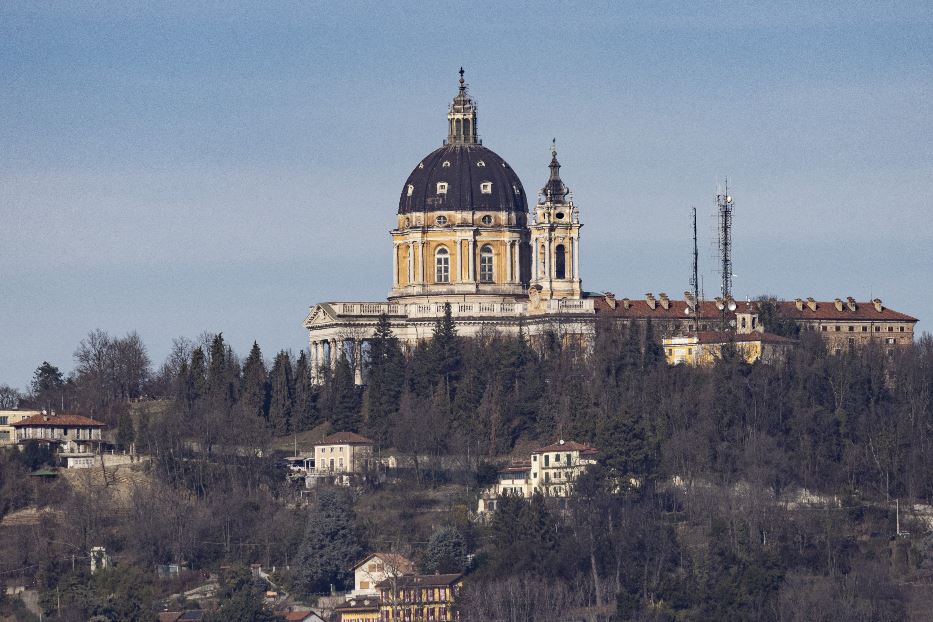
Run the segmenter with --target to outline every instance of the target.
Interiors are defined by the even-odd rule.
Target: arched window
[[[566,279],[566,256],[564,244],[558,244],[555,249],[556,258],[555,263],[555,278],[560,279]]]
[[[481,283],[494,283],[493,264],[493,251],[490,245],[483,245],[480,251],[480,264],[479,271]]]
[[[456,119],[455,122],[455,138],[458,140],[462,139],[462,128],[461,119]]]
[[[444,246],[437,249],[435,256],[435,282],[440,283],[450,283],[450,257],[449,252]]]

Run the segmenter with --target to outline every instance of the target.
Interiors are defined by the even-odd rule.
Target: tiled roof
[[[36,426],[47,427],[52,426],[63,427],[67,426],[90,427],[105,427],[104,423],[80,415],[72,414],[63,414],[47,415],[40,414],[9,424],[15,427],[23,427]]]
[[[385,580],[378,583],[375,587],[379,589],[386,588],[396,588],[406,589],[418,587],[438,587],[449,586],[454,584],[461,580],[463,574],[436,574],[434,575],[406,575]]]
[[[595,452],[596,450],[589,446],[573,441],[561,441],[542,447],[531,452],[533,454],[537,453],[565,451]]]
[[[802,301],[802,310],[797,310],[795,301],[773,301],[783,317],[796,320],[806,320],[907,321],[916,322],[916,318],[890,309],[878,303],[882,310],[877,310],[873,301],[854,303],[855,310],[850,310],[846,301],[842,301],[842,311],[836,309],[835,301],[815,301],[815,309],[811,310],[806,301]],[[605,296],[591,293],[587,296],[593,299],[596,313],[616,317],[636,319],[690,320],[695,316],[686,313],[688,306],[685,300],[668,299],[668,309],[663,308],[661,298],[655,298],[655,306],[653,310],[645,298],[633,299],[615,299],[615,308],[611,307]],[[722,313],[715,300],[706,300],[699,303],[699,320],[715,320],[720,318]],[[731,318],[736,313],[756,313],[758,309],[758,301],[736,301],[736,312],[727,312],[726,316]]]
[[[298,611],[278,612],[276,615],[289,622],[303,622],[313,616],[316,616],[315,612],[308,610],[306,611]],[[339,605],[336,609],[340,609]]]
[[[335,611],[378,611],[380,604],[380,599],[375,596],[363,596],[359,597],[353,597],[345,602],[340,604],[335,607]]]
[[[352,432],[337,432],[326,437],[315,444],[315,446],[326,445],[337,445],[341,444],[358,445],[374,444],[374,441],[356,433]]]

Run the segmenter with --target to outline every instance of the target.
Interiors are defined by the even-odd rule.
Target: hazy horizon
[[[924,3],[877,7],[872,2],[808,7],[783,2],[763,10],[725,1],[705,10],[672,3],[511,6],[481,2],[465,7],[406,5],[232,4],[164,5],[91,3],[64,7],[0,4],[0,75],[7,86],[0,98],[0,214],[6,235],[0,250],[0,381],[23,389],[43,359],[69,371],[78,342],[97,327],[116,335],[138,330],[157,366],[176,337],[221,331],[241,356],[256,339],[266,355],[307,346],[302,322],[310,305],[322,300],[384,299],[391,279],[391,229],[402,186],[411,169],[446,136],[446,110],[462,65],[479,107],[479,130],[485,144],[513,165],[531,197],[546,180],[550,141],[556,136],[563,179],[574,193],[583,220],[581,265],[584,289],[637,298],[649,291],[679,297],[688,286],[691,247],[690,206],[699,209],[702,272],[708,297],[718,290],[713,248],[716,183],[728,175],[735,202],[735,290],[737,297],[883,298],[885,305],[920,318],[918,334],[926,330],[933,294],[922,285],[933,273],[933,233],[929,206],[933,180],[933,132],[929,111],[933,80],[933,18]]]

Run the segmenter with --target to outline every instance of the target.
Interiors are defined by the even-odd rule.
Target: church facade
[[[598,316],[627,323],[654,320],[661,335],[683,334],[692,330],[712,330],[726,322],[738,332],[762,331],[754,302],[740,303],[731,300],[697,301],[686,292],[683,300],[672,300],[665,294],[647,294],[643,300],[616,299],[612,293],[589,294],[582,289],[580,256],[581,220],[579,209],[561,178],[556,145],[552,145],[548,179],[538,193],[530,213],[524,185],[506,161],[482,143],[477,130],[477,106],[468,93],[461,68],[459,90],[448,108],[446,141],[417,164],[402,187],[392,239],[392,277],[388,298],[383,301],[330,301],[313,305],[303,324],[309,332],[310,362],[316,375],[335,364],[340,355],[347,356],[361,382],[367,340],[371,338],[381,315],[386,315],[396,336],[408,345],[430,337],[436,322],[449,304],[459,335],[470,337],[492,332],[517,334],[520,329],[533,340],[548,332],[586,342],[593,337]],[[860,319],[867,313],[872,327],[869,338],[877,332],[901,344],[913,339],[914,318],[882,308],[880,300],[848,304],[852,317],[829,312],[840,307],[839,303],[814,303],[810,298],[807,305],[780,302],[800,324],[827,333],[825,325]],[[879,322],[886,330],[874,329]]]

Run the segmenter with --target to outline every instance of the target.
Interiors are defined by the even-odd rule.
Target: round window
[[[564,218],[564,214],[563,212],[559,212],[556,214],[556,218],[559,220],[563,219]]]
[[[410,227],[411,225],[411,219],[409,218],[405,218],[405,225],[406,227]]]
[[[491,225],[492,223],[492,217],[489,215],[484,215],[481,220],[482,224],[487,225]]]
[[[448,221],[446,217],[447,216],[440,215],[438,216],[437,216],[435,220],[436,224],[440,225],[441,226],[446,225]]]

